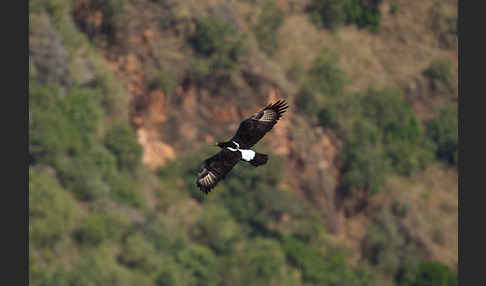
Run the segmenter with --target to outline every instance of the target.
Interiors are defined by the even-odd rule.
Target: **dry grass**
[[[372,204],[376,206],[389,205],[394,202],[398,202],[408,205],[409,209],[403,221],[403,223],[412,239],[424,246],[430,254],[430,258],[444,263],[453,268],[457,268],[458,258],[458,177],[456,169],[445,168],[439,165],[435,165],[430,167],[423,172],[408,179],[397,177],[390,177],[383,191],[373,200]]]
[[[420,74],[428,65],[434,57],[450,58],[457,76],[457,46],[447,49],[440,48],[437,37],[431,27],[431,9],[438,9],[434,0],[422,1],[412,1],[398,0],[399,9],[394,16],[389,12],[392,1],[384,1],[381,7],[382,16],[380,32],[376,34],[366,30],[361,30],[353,26],[345,26],[334,32],[322,29],[318,29],[311,23],[306,15],[299,14],[288,16],[280,32],[281,49],[278,54],[278,60],[283,69],[288,69],[295,60],[304,67],[309,67],[321,49],[326,48],[338,54],[341,68],[349,75],[352,81],[351,90],[357,90],[365,88],[369,85],[382,86],[388,84],[400,85],[408,80],[413,76]],[[456,5],[455,1],[450,1],[444,5],[449,13]]]

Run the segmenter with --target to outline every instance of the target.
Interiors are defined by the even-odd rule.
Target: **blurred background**
[[[138,285],[313,285],[442,286],[457,285],[458,243],[457,111],[458,83],[457,0],[105,0],[29,0],[29,261],[30,285]],[[281,97],[289,101],[289,111],[255,149],[271,155],[268,164],[257,169],[241,163],[206,197],[193,184],[201,162],[219,150],[211,144],[231,138],[241,120]]]

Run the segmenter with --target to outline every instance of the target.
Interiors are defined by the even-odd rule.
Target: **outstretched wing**
[[[203,193],[209,193],[217,184],[221,180],[227,175],[238,162],[241,158],[241,152],[237,151],[231,151],[225,148],[216,154],[209,158],[204,161],[201,166],[196,180],[196,184]]]
[[[238,143],[241,149],[248,149],[255,145],[268,131],[270,131],[277,122],[282,116],[288,107],[287,103],[283,99],[269,105],[262,110],[254,114],[241,122],[239,127],[235,135],[232,140]]]

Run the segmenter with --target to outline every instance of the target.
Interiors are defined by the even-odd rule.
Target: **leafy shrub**
[[[69,286],[73,284],[73,277],[72,273],[68,271],[63,268],[58,268],[53,274],[44,272],[36,273],[29,272],[29,285],[38,285],[45,286],[43,285],[62,286]]]
[[[69,193],[62,189],[56,179],[31,169],[29,171],[29,227],[30,239],[33,243],[42,247],[47,246],[52,246],[70,232],[73,226],[74,212],[75,203]]]
[[[223,87],[227,85],[232,85],[233,83],[231,76],[231,72],[238,69],[239,62],[245,52],[244,43],[244,39],[233,26],[217,19],[209,18],[197,20],[196,30],[195,35],[189,38],[189,42],[195,50],[198,57],[194,60],[192,68],[188,75],[190,79],[200,86],[207,88],[216,94],[220,94]]]
[[[282,10],[276,5],[274,1],[266,1],[263,6],[259,21],[259,22],[254,29],[256,38],[262,51],[269,55],[271,55],[278,50],[278,30],[282,25],[284,21],[285,16]]]
[[[337,56],[327,50],[322,50],[320,54],[316,59],[314,63],[303,79],[303,84],[297,95],[296,104],[299,111],[308,115],[313,116],[319,113],[325,106],[325,102],[330,100],[331,97],[342,96],[345,86],[349,81],[349,80],[343,71],[339,68]]]
[[[428,149],[425,140],[425,132],[419,121],[415,117],[410,105],[406,101],[403,95],[399,90],[389,89],[377,90],[370,87],[360,102],[363,110],[363,116],[380,129],[385,147],[386,156],[390,159],[393,169],[401,174],[409,175],[412,170],[424,168],[430,158],[430,154],[431,150]]]
[[[441,90],[452,91],[453,89],[453,76],[451,63],[447,60],[438,59],[431,62],[429,66],[423,73],[424,75],[429,81],[430,88],[434,91],[443,91]]]
[[[393,1],[390,7],[390,14],[394,15],[398,13],[400,5],[399,7],[399,5],[397,0]]]
[[[111,129],[106,136],[106,144],[111,153],[99,142],[99,131],[103,117],[101,102],[101,96],[98,89],[74,87],[68,91],[67,95],[61,96],[59,89],[39,85],[31,82],[30,99],[32,120],[29,126],[30,132],[30,140],[29,145],[31,165],[40,164],[48,164],[56,168],[57,174],[62,186],[73,191],[80,200],[92,201],[111,191],[118,200],[136,206],[142,205],[141,197],[134,191],[134,180],[130,180],[119,175],[117,168],[125,170],[136,167],[141,154],[141,149],[128,126],[116,126]]]
[[[242,40],[232,26],[218,20],[210,18],[197,20],[196,31],[194,36],[190,38],[190,42],[197,53],[202,56],[211,59],[213,69],[231,69],[236,66],[239,58],[242,54]]]
[[[344,10],[345,2],[349,1],[335,0],[313,0],[307,10],[312,11],[311,16],[314,22],[320,26],[323,26],[332,29],[338,28],[344,24],[346,20],[346,14]]]
[[[111,198],[120,203],[138,208],[144,206],[145,204],[143,197],[138,190],[139,181],[136,175],[133,174],[133,170],[118,170],[117,160],[114,154],[106,149],[103,145],[98,145],[86,155],[93,159],[95,173],[92,177],[99,177],[108,188]]]
[[[385,178],[385,174],[390,164],[389,159],[385,156],[385,152],[382,143],[382,136],[378,128],[367,121],[357,121],[353,127],[354,134],[345,144],[341,158],[343,159],[344,163],[342,170],[343,175],[342,180],[344,191],[349,192],[352,188],[366,189],[375,192],[383,185]]]
[[[176,255],[176,260],[185,270],[186,276],[189,281],[189,284],[197,286],[202,285],[218,285],[219,283],[220,277],[216,270],[217,270],[216,258],[210,249],[199,245],[190,245],[189,247],[182,250]]]
[[[209,246],[219,255],[227,253],[231,250],[234,243],[240,238],[239,236],[240,230],[228,211],[224,208],[220,206],[208,206],[205,210],[203,216],[198,219],[192,228],[191,235],[195,241]]]
[[[93,158],[88,155],[86,156],[78,156],[71,158],[64,158],[56,163],[56,168],[60,171],[58,173],[60,180],[65,187],[69,189],[76,195],[77,199],[87,201],[93,201],[109,193],[110,189],[99,172]]]
[[[384,226],[384,225],[375,223],[370,228],[366,240],[366,245],[364,249],[364,255],[372,265],[378,268],[386,274],[391,275],[395,273],[398,268],[400,261],[400,256],[397,252],[398,248],[403,247],[403,238],[399,235],[397,227],[388,224]]]
[[[383,185],[385,175],[390,169],[399,174],[406,175],[417,169],[423,169],[428,163],[432,157],[432,150],[426,139],[424,130],[420,123],[415,117],[410,105],[406,102],[402,94],[398,90],[388,89],[378,90],[371,88],[360,96],[344,97],[344,101],[353,100],[357,101],[353,107],[335,114],[333,119],[339,132],[345,139],[345,146],[342,154],[343,164],[343,180],[345,189],[349,190],[354,187],[363,188],[373,191],[377,190]],[[341,104],[329,107],[337,111]]]
[[[267,163],[266,168],[258,170],[252,166],[240,164],[236,166],[230,175],[232,178],[223,182],[224,190],[221,194],[220,198],[236,220],[242,222],[252,225],[255,231],[265,232],[265,224],[269,217],[261,213],[263,207],[259,200],[259,195],[264,192],[269,191],[277,192],[276,188],[280,178],[280,160],[275,155]]]
[[[29,102],[31,118],[29,121],[29,151],[31,159],[31,163],[45,162],[46,163],[55,161],[55,158],[59,151],[66,150],[72,145],[76,145],[69,141],[72,137],[68,135],[68,131],[72,131],[67,127],[67,121],[58,119],[63,117],[63,112],[58,103],[58,89],[41,86],[31,82],[29,92]]]
[[[113,125],[109,131],[105,134],[105,138],[104,142],[107,149],[111,151],[117,158],[118,168],[121,170],[125,170],[129,171],[135,169],[139,165],[142,153],[142,149],[136,138],[135,134],[133,130],[128,124],[124,123],[120,123]]]
[[[378,31],[380,23],[380,12],[378,8],[382,0],[347,0],[343,1],[337,0],[313,0],[307,10],[311,11],[311,16],[314,22],[321,26],[332,29],[337,28],[345,24],[356,24],[359,28],[368,27],[373,31]]]
[[[377,216],[376,216],[367,233],[362,250],[363,256],[369,263],[374,268],[379,272],[391,277],[395,277],[398,282],[412,275],[410,266],[414,266],[423,256],[424,250],[424,246],[414,240],[410,241],[407,233],[403,231],[403,216],[407,215],[404,211],[397,208],[399,204],[396,202],[389,207],[383,208]]]
[[[342,191],[349,193],[354,188],[376,191],[383,185],[386,174],[390,170],[403,175],[409,175],[415,170],[424,168],[433,157],[432,145],[426,140],[425,131],[421,124],[415,117],[412,109],[399,90],[388,88],[380,90],[371,87],[363,93],[353,94],[347,94],[343,90],[347,80],[345,74],[338,68],[335,57],[324,51],[309,72],[306,82],[297,96],[296,103],[298,110],[303,113],[316,117],[321,126],[335,129],[338,136],[344,140],[344,147],[340,157],[342,161]],[[318,96],[319,92],[326,96]]]
[[[302,242],[287,236],[282,242],[282,246],[289,262],[299,268],[302,272],[304,281],[316,285],[375,285],[373,276],[360,270],[353,269],[348,266],[343,255],[338,253],[324,256],[317,251]]]
[[[163,272],[159,273],[156,279],[156,285],[159,286],[175,286],[177,285],[176,282],[177,281],[174,273],[169,271],[161,271]]]
[[[101,117],[101,112],[98,95],[87,89],[75,88],[71,90],[68,95],[64,97],[60,97],[58,89],[32,84],[30,91],[30,102],[32,118],[31,123],[29,126],[30,136],[29,148],[33,162],[54,163],[57,157],[63,153],[74,154],[78,154],[85,150],[86,146],[93,144],[98,124]]]
[[[317,113],[319,109],[319,104],[317,99],[317,95],[313,93],[311,88],[307,86],[305,86],[297,93],[297,97],[295,103],[298,111],[304,114],[306,114],[310,116]]]
[[[448,108],[440,110],[438,117],[427,124],[427,135],[434,144],[435,146],[435,152],[437,159],[445,162],[451,165],[457,164],[458,157],[458,153],[457,149],[458,145],[458,114],[456,108]]]
[[[140,193],[138,188],[140,181],[135,177],[131,173],[123,171],[114,174],[106,178],[106,183],[110,188],[110,193],[112,198],[116,201],[123,204],[138,208],[145,206],[145,202],[143,197]]]
[[[317,116],[318,121],[320,126],[331,128],[336,128],[337,126],[335,110],[330,109],[325,107],[323,107],[318,111]]]
[[[72,286],[85,286],[108,285],[118,285],[122,286],[137,285],[146,286],[153,285],[151,278],[142,272],[131,271],[127,268],[117,262],[117,256],[115,247],[101,246],[92,250],[87,250],[79,264],[75,265],[72,275]]]
[[[230,280],[236,280],[237,285],[282,285],[281,282],[285,280],[286,273],[285,270],[285,256],[277,240],[265,238],[256,238],[258,239],[246,241],[234,256],[231,257],[233,267]]]
[[[426,262],[422,262],[417,265],[412,265],[411,267],[407,267],[396,279],[400,286],[454,286],[458,285],[458,279],[457,274],[450,270],[447,266],[435,261],[428,261]]]
[[[107,227],[105,218],[101,215],[91,215],[84,218],[80,226],[77,230],[75,234],[76,239],[80,244],[84,245],[88,245],[95,246],[101,243],[108,236],[107,231]]]
[[[278,237],[290,235],[307,243],[315,242],[325,234],[324,223],[320,214],[315,211],[313,207],[293,193],[283,191],[272,188],[256,193],[255,199],[258,204],[259,210],[255,218],[264,227],[264,231],[259,234],[267,234]]]
[[[348,80],[346,76],[343,71],[339,68],[338,64],[338,60],[336,55],[324,49],[317,58],[314,63],[312,67],[309,71],[309,81],[308,83],[312,89],[316,91],[325,95],[329,95],[334,96],[339,95],[343,92],[344,86]]]
[[[344,2],[346,3],[344,8],[346,16],[346,23],[351,24],[356,24],[359,28],[369,27],[372,31],[376,32],[379,30],[380,22],[381,15],[379,10],[379,6],[383,0],[350,0]]]
[[[101,97],[97,90],[85,88],[71,88],[68,94],[61,102],[62,108],[68,118],[81,137],[84,143],[88,143],[91,138],[96,132],[102,117],[102,111],[100,107],[100,99]]]
[[[143,236],[139,232],[131,235],[126,238],[123,244],[123,250],[120,256],[120,261],[124,264],[131,268],[134,268],[143,272],[149,275],[158,271],[161,263],[162,262],[159,258],[157,254],[153,245]]]
[[[75,239],[80,245],[89,247],[93,246],[97,246],[101,244],[105,240],[115,241],[119,241],[123,232],[123,229],[127,227],[127,223],[120,218],[115,217],[110,214],[107,215],[103,214],[98,214],[94,213],[96,214],[91,214],[83,218],[80,225],[77,229],[74,234]]]

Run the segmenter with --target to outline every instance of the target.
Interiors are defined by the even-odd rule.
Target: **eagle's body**
[[[269,131],[270,131],[281,117],[288,107],[284,100],[280,100],[275,103],[269,105],[262,110],[254,114],[241,122],[235,135],[229,141],[216,144],[222,149],[218,153],[205,160],[201,166],[197,177],[196,184],[201,190],[207,194],[216,186],[218,182],[224,178],[240,160],[248,162],[254,166],[259,166],[265,164],[268,159],[268,155],[258,153],[250,149]]]

